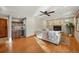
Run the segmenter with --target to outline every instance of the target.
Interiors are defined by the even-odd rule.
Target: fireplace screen
[[[61,26],[53,26],[53,30],[56,31],[61,31]]]

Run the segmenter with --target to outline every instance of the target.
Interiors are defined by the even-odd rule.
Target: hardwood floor
[[[3,44],[0,44],[0,53],[7,52],[8,50],[8,48],[7,48],[5,43],[1,43]]]
[[[41,48],[37,43],[33,37],[28,38],[16,39],[13,41],[13,45],[12,52],[32,52],[30,53],[35,52],[39,52],[37,53],[42,52],[44,52]]]
[[[71,53],[77,52],[78,54],[79,50],[79,44],[74,37],[70,37],[64,34],[63,37],[64,40],[59,43],[61,44],[57,45],[56,45],[52,43],[45,41],[40,40],[34,36],[33,37],[25,38],[18,38],[13,40],[13,43],[12,48],[10,52],[17,53],[25,53],[23,52],[30,53],[44,53],[48,52],[49,53],[53,52],[56,53],[54,52],[59,53],[69,53],[73,52]],[[5,43],[3,44],[1,44],[0,47],[0,52],[8,52],[9,50],[9,49]]]

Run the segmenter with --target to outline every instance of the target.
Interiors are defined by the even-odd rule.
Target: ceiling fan
[[[43,11],[45,12],[41,11],[39,12],[43,13],[39,16],[45,15],[50,16],[50,14],[56,12],[54,11],[49,12],[47,11]]]

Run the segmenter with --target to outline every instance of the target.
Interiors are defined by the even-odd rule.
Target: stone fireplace
[[[50,30],[58,31],[62,31],[65,32],[66,31],[65,27],[66,29],[65,25],[65,21],[61,19],[62,20],[50,20],[46,21],[46,27]]]

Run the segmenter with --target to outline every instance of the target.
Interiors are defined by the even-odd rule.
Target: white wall
[[[43,24],[43,20],[41,20],[38,18],[27,18],[26,24],[27,26],[26,25],[27,31],[26,29],[27,37],[30,36],[34,35],[35,32],[43,29],[44,28]]]
[[[79,41],[79,32],[77,30],[76,32],[76,27],[75,28],[75,35],[74,33],[76,40],[77,38],[78,43]],[[76,26],[76,19],[74,16],[74,25]]]
[[[75,31],[75,36],[78,42],[79,42],[79,32]]]
[[[35,22],[36,28],[35,26],[35,31],[38,31],[43,29],[44,28],[43,25],[43,20],[36,19]]]
[[[27,37],[33,35],[34,35],[35,27],[35,20],[31,18],[27,18],[26,23],[26,33]]]

